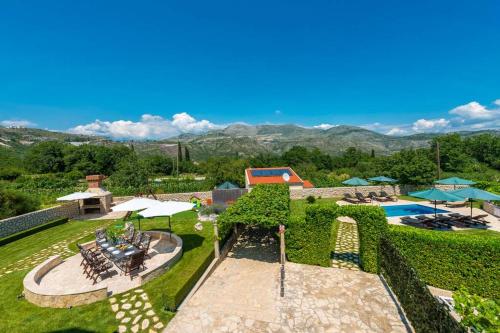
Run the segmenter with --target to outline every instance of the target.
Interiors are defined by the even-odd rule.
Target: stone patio
[[[285,297],[279,296],[279,269],[277,244],[268,238],[264,242],[256,241],[244,234],[230,255],[220,265],[189,301],[183,305],[164,332],[174,333],[237,332],[404,332],[408,331],[399,314],[397,306],[377,275],[343,269],[327,268],[289,263],[286,264]]]
[[[339,268],[344,268],[352,270],[359,270],[359,243],[357,227],[356,223],[352,220],[344,220],[340,222],[340,223],[335,246],[335,249],[332,255],[332,267]]]

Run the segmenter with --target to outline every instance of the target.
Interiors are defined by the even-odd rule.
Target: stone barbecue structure
[[[85,177],[88,183],[88,187],[87,192],[93,193],[94,197],[86,199],[80,200],[80,212],[82,215],[92,213],[107,214],[111,209],[111,204],[113,200],[112,193],[108,191],[102,187],[102,182],[106,177],[102,175],[90,175]]]

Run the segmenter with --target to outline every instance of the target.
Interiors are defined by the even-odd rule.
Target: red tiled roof
[[[245,170],[249,183],[249,185],[266,184],[284,184],[284,183],[296,185],[301,185],[305,182],[289,167],[276,167],[272,168],[249,168]],[[272,170],[274,169],[285,169],[289,171],[290,176],[290,180],[287,182],[285,182],[282,176],[253,176],[251,171],[256,170]]]
[[[304,180],[303,187],[306,188],[314,188],[314,185],[308,180]]]

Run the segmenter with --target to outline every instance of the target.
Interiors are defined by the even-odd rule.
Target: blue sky
[[[20,124],[58,130],[109,135],[115,137],[158,138],[185,132],[200,132],[237,122],[254,124],[275,123],[293,123],[305,126],[359,125],[385,133],[408,134],[416,132],[490,128],[500,128],[500,1],[236,1],[134,1],[105,2],[29,1],[3,3],[0,13],[0,121],[4,126]]]

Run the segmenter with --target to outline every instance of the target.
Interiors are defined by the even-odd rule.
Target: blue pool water
[[[402,205],[382,206],[386,213],[388,217],[400,216],[415,215],[419,215],[434,214],[434,208],[417,204],[409,204],[407,205]],[[437,213],[448,213],[450,212],[442,209],[437,209]]]

